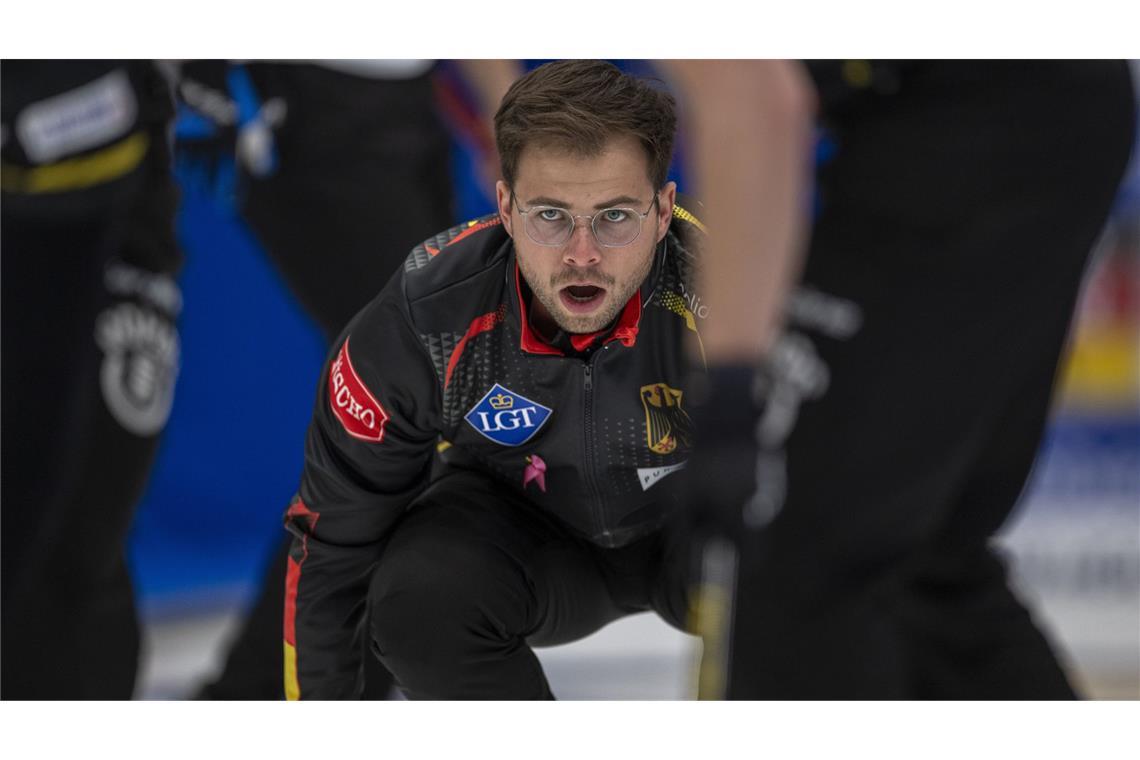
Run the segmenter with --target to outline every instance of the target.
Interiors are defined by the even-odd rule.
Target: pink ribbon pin
[[[524,472],[523,483],[524,490],[531,481],[535,481],[542,492],[546,493],[545,478],[545,473],[548,466],[538,454],[526,457],[528,464]]]

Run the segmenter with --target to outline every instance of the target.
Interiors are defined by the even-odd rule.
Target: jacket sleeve
[[[361,687],[363,621],[369,578],[387,534],[425,484],[439,429],[439,390],[430,357],[415,333],[402,292],[402,276],[394,279],[377,298],[356,317],[333,347],[322,373],[312,421],[307,434],[304,469],[299,490],[286,513],[285,524],[293,536],[286,581],[284,640],[286,697],[290,699],[338,699],[359,697]]]

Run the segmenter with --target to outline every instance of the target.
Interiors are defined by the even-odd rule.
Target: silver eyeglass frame
[[[641,213],[632,208],[622,207],[611,207],[600,210],[591,215],[574,215],[567,209],[555,206],[537,205],[525,210],[518,204],[516,196],[512,193],[510,200],[523,218],[523,226],[528,238],[537,245],[554,248],[563,246],[572,238],[577,225],[577,219],[582,218],[588,219],[591,232],[595,241],[601,246],[607,248],[622,248],[631,245],[639,239],[644,226],[644,222],[655,205],[659,203],[659,193],[655,191],[653,199],[645,213]],[[628,242],[618,245],[612,245],[601,242],[594,224],[597,217],[611,211],[620,211],[639,217],[639,227],[637,235]],[[527,221],[527,215],[536,211],[540,212],[545,210],[556,210],[566,213],[571,219],[571,226],[564,240],[557,243],[545,243],[535,239],[531,233]]]

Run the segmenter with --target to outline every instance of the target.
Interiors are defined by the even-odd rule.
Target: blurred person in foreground
[[[702,332],[710,369],[697,420],[700,447],[690,470],[702,490],[689,500],[708,540],[700,616],[706,643],[701,695],[712,698],[1072,698],[1074,693],[1050,646],[1007,584],[1005,564],[989,541],[1013,509],[1029,474],[1047,417],[1053,384],[1086,260],[1108,213],[1133,142],[1135,109],[1129,71],[1122,62],[837,62],[692,61],[669,64],[694,122],[698,187],[709,207],[710,245],[699,293],[715,305]],[[818,174],[818,209],[803,262],[798,247],[806,217],[799,209],[807,182],[806,145],[815,108],[836,152]]]
[[[287,688],[290,698],[351,698],[359,695],[363,639],[411,698],[543,699],[553,695],[531,646],[563,643],[586,636],[622,615],[653,609],[676,627],[685,622],[685,544],[667,523],[681,500],[670,479],[686,464],[691,438],[685,402],[682,337],[697,326],[684,298],[702,225],[675,202],[675,185],[667,181],[675,124],[672,98],[606,63],[570,61],[544,65],[514,83],[494,118],[503,179],[497,184],[498,213],[435,235],[414,249],[400,272],[337,338],[322,377],[299,491],[285,518],[295,538],[289,562],[286,608]]]
[[[408,252],[428,231],[442,229],[454,219],[449,137],[438,106],[440,82],[435,61],[378,59],[299,62],[200,60],[179,65],[179,93],[182,110],[177,131],[176,154],[187,181],[208,192],[247,223],[293,294],[330,343],[399,268]],[[285,579],[290,536],[282,530],[283,538],[265,572],[257,596],[227,654],[223,671],[198,692],[199,699],[283,699],[281,645]],[[462,61],[457,66],[471,92],[469,127],[490,133],[490,116],[521,67],[511,60]],[[369,658],[363,697],[381,700],[389,694],[393,680],[374,658]]]
[[[174,111],[170,88],[151,61],[5,61],[2,70],[2,222],[2,304],[3,382],[2,636],[0,688],[3,699],[130,699],[139,662],[140,630],[125,555],[126,536],[171,408],[179,360],[178,316],[182,299],[174,277],[182,260],[173,235],[178,194],[172,178],[167,130]]]

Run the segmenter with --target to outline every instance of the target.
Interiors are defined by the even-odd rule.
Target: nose
[[[592,266],[601,262],[601,251],[589,224],[579,221],[575,226],[570,239],[565,246],[563,256],[563,262],[568,265],[577,267]]]

